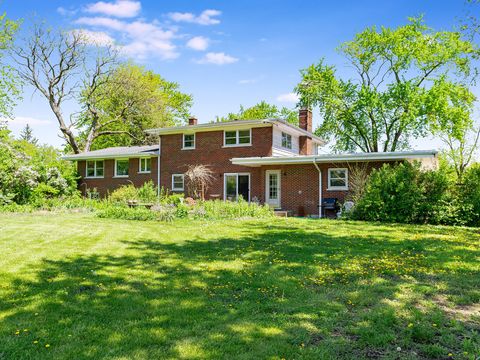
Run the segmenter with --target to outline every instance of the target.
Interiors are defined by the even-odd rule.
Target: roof
[[[307,131],[289,123],[285,119],[275,118],[270,119],[246,120],[236,120],[224,122],[217,122],[193,125],[159,128],[145,130],[148,134],[159,135],[178,134],[190,132],[202,132],[216,130],[223,130],[262,127],[269,127],[276,124],[283,127],[287,127],[298,135],[305,135],[311,137],[313,141],[319,144],[325,144],[325,141],[311,132]]]
[[[255,157],[235,158],[231,159],[232,164],[239,165],[257,167],[255,166],[268,165],[297,164],[320,163],[343,162],[383,161],[406,160],[431,158],[435,158],[437,154],[437,150],[418,150],[416,151],[394,152],[362,153],[330,154],[318,155],[301,155],[293,156],[263,157]]]
[[[118,147],[113,147],[70,155],[63,156],[62,159],[67,160],[99,159],[118,158],[123,156],[128,157],[132,156],[139,157],[147,156],[158,155],[159,151],[159,145],[149,145],[147,146]]]

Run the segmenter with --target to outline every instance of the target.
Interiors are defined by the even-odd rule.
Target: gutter
[[[160,186],[161,180],[160,178],[161,174],[160,167],[161,163],[160,159],[161,155],[161,136],[159,136],[159,145],[157,161],[157,197],[160,198]]]

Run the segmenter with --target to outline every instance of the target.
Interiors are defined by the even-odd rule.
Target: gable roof
[[[156,155],[158,155],[159,151],[159,145],[148,145],[146,146],[118,147],[113,147],[76,154],[63,156],[62,159],[67,160],[99,159],[118,158],[123,156],[128,157],[132,156],[139,157],[146,157]]]
[[[304,130],[299,127],[289,123],[285,119],[275,118],[271,119],[245,120],[236,120],[223,122],[203,123],[205,124],[190,125],[149,129],[145,131],[149,134],[158,135],[181,134],[191,132],[202,132],[218,130],[240,129],[245,128],[268,127],[276,125],[286,128],[298,135],[310,136],[314,142],[320,145],[324,145],[325,141],[311,132]]]

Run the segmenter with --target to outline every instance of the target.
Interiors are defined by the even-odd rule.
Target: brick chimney
[[[300,128],[309,132],[312,132],[312,113],[310,109],[303,108],[299,110],[299,126]],[[312,141],[311,137],[305,135],[299,136],[299,145],[300,155],[312,155]]]
[[[309,132],[312,132],[312,113],[310,109],[303,108],[299,110],[299,127]]]
[[[198,118],[192,117],[188,119],[189,126],[190,125],[197,125],[198,120],[196,119]]]

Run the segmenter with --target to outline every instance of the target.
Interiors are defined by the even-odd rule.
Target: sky
[[[10,19],[23,19],[23,31],[27,30],[29,22],[36,18],[45,20],[53,27],[68,29],[81,29],[99,43],[122,44],[124,56],[159,74],[166,79],[180,84],[181,91],[192,94],[194,102],[192,113],[202,124],[214,120],[215,116],[238,111],[240,105],[251,106],[262,100],[281,106],[295,107],[296,98],[292,92],[300,77],[299,70],[325,58],[326,62],[336,66],[340,76],[348,74],[349,68],[336,49],[341,43],[352,39],[355,34],[370,26],[398,27],[406,23],[408,17],[423,15],[427,25],[437,30],[450,30],[458,25],[466,10],[463,0],[361,0],[325,1],[303,0],[181,1],[116,0],[92,1],[88,0],[74,1],[2,0],[0,6]],[[35,136],[43,143],[61,146],[64,142],[58,135],[58,125],[44,98],[27,86],[23,98],[14,110],[14,119],[8,125],[15,135],[28,123],[32,126]],[[420,139],[411,144],[413,148],[422,149],[438,148],[441,144],[431,139]],[[65,110],[66,118],[79,108],[75,103],[69,103]],[[320,116],[314,113],[314,128],[320,123]]]

